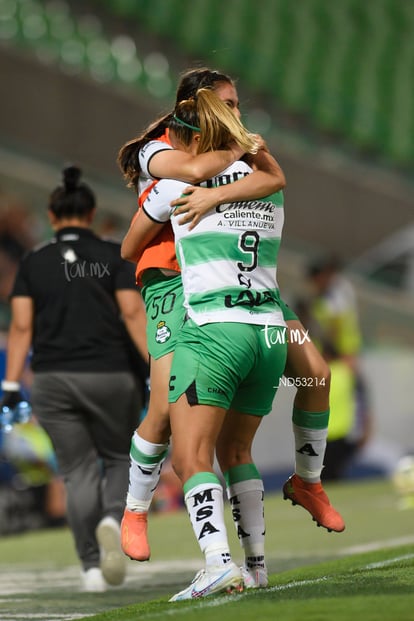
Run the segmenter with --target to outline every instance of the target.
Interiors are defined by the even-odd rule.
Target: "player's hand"
[[[15,408],[19,403],[25,400],[19,388],[8,390],[3,389],[3,396],[0,402],[0,409],[2,410],[6,407],[11,410]]]
[[[31,406],[20,390],[20,384],[17,382],[10,382],[3,380],[1,385],[3,391],[3,395],[0,401],[0,416],[1,424],[7,427],[16,423],[27,422],[31,416],[32,410]]]
[[[173,207],[177,207],[174,212],[175,216],[184,215],[177,221],[181,225],[189,223],[189,230],[193,229],[207,212],[219,204],[216,198],[215,188],[204,188],[196,186],[188,186],[184,191],[184,195],[169,204]]]

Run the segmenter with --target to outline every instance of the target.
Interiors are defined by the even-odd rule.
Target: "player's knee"
[[[325,386],[327,391],[329,391],[330,387],[331,379],[331,371],[329,366],[325,360],[322,360],[319,367],[316,377],[320,378],[319,379],[320,384]]]
[[[317,389],[322,391],[329,392],[331,380],[331,371],[329,365],[322,357],[313,363],[309,372],[309,376],[313,380],[308,382],[308,387]]]
[[[244,464],[252,462],[250,447],[236,443],[221,447],[216,447],[216,455],[221,471],[225,472],[231,468]]]
[[[171,463],[174,471],[177,476],[183,484],[195,474],[199,471],[203,471],[203,469],[200,469],[195,466],[194,462],[185,457],[178,456],[173,454]]]

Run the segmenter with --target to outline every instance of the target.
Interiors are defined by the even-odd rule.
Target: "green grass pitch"
[[[150,621],[167,618],[191,621],[213,620],[240,621],[248,620],[315,621],[412,621],[414,617],[414,509],[399,510],[397,494],[388,480],[374,480],[326,486],[331,500],[346,520],[345,533],[329,533],[317,527],[307,512],[284,501],[280,493],[267,496],[265,505],[267,530],[266,545],[270,584],[267,589],[213,597],[191,602],[168,603],[168,598],[186,585],[203,563],[185,511],[151,515],[149,531],[152,550],[151,562],[129,564],[126,584],[101,594],[79,593],[79,572],[70,531],[63,529],[30,533],[0,539],[0,620],[5,621],[68,621],[88,618],[92,621]],[[242,555],[227,508],[226,518],[233,557],[236,562],[242,562]]]

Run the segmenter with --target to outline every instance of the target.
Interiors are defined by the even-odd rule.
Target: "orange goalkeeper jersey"
[[[175,248],[175,242],[171,224],[169,221],[161,230],[159,234],[148,244],[137,263],[136,270],[136,280],[138,285],[142,285],[141,278],[144,271],[151,268],[166,269],[180,272],[180,268],[176,257]],[[138,212],[152,188],[159,182],[155,179],[140,195],[138,199]],[[156,140],[170,144],[170,142],[167,129],[165,133]]]

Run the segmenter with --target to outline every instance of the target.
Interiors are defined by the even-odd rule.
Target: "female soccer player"
[[[126,554],[137,560],[147,560],[150,555],[146,532],[148,510],[159,476],[160,466],[166,454],[170,432],[168,409],[168,381],[172,355],[175,347],[175,339],[182,324],[184,315],[181,278],[175,256],[174,242],[171,227],[167,225],[146,248],[137,265],[137,279],[144,284],[142,291],[146,304],[148,345],[151,356],[151,389],[148,413],[134,436],[131,447],[130,487],[122,526],[123,548]],[[207,153],[196,156],[170,148],[170,137],[174,143],[173,132],[165,132],[166,124],[165,119],[160,122],[157,130],[153,129],[145,133],[143,138],[128,144],[120,155],[120,160],[127,171],[130,162],[137,167],[138,155],[142,173],[140,187],[148,188],[149,182],[155,183],[157,179],[149,177],[151,173],[161,176],[163,169],[178,176],[182,166],[186,166],[186,174],[189,174],[191,163],[205,155],[216,155]],[[251,180],[244,179],[235,183],[229,198],[239,199],[266,195],[284,186],[284,176],[276,162],[267,154],[260,152],[257,157],[263,159],[262,170],[250,175]],[[228,469],[239,463],[243,453],[246,462],[251,463],[250,446],[233,434],[227,453]],[[258,471],[253,469],[255,492],[251,491],[248,495],[257,497],[257,503],[262,503],[263,485]],[[259,580],[262,586],[268,582],[264,568],[260,567],[260,578],[255,570],[254,587]],[[251,538],[263,538],[263,520],[260,519]],[[245,537],[242,541],[246,557],[258,558],[258,554],[251,554]],[[192,135],[191,129],[182,127],[169,115],[176,130],[183,130]],[[190,77],[187,88],[190,93],[194,93],[194,76]],[[161,131],[165,134],[162,139],[149,141],[148,136],[160,135]],[[223,154],[232,161],[238,156],[227,151]],[[128,174],[129,180],[137,179],[133,167]],[[240,154],[245,152],[233,142],[232,149]],[[186,89],[179,88],[179,97],[183,96]],[[140,203],[147,194],[145,190],[140,196]],[[221,76],[215,72],[207,72],[216,78]],[[205,177],[198,164],[198,174]],[[227,483],[232,486],[232,479],[230,475]],[[239,128],[239,124],[233,119],[234,126]]]
[[[148,323],[147,332],[149,349],[151,356],[151,393],[148,414],[134,436],[131,447],[130,485],[123,525],[123,541],[125,553],[138,560],[147,560],[150,554],[146,533],[147,513],[158,478],[161,464],[167,451],[170,432],[167,404],[169,370],[176,337],[182,321],[182,305],[181,278],[176,260],[171,228],[168,223],[145,250],[138,263],[137,275],[143,284],[143,295],[146,302]],[[325,447],[328,412],[329,370],[312,343],[306,342],[302,347],[294,343],[289,343],[288,375],[319,378],[318,390],[311,386],[300,387],[295,399],[294,426],[297,453],[296,474],[303,477],[293,477],[292,484],[296,484],[294,501],[309,509],[318,522],[330,529],[343,530],[343,520],[331,506],[320,485],[320,474]],[[197,163],[202,156],[214,157],[215,152],[194,156],[171,148],[166,127],[171,114],[154,123],[141,137],[128,143],[120,150],[119,163],[128,181],[140,193],[140,204],[147,194],[148,186],[157,182],[160,177],[175,176],[183,180],[199,180],[208,175]],[[203,190],[208,196],[202,196],[202,212],[218,203],[260,197],[283,188],[285,181],[283,173],[275,160],[261,149],[253,159],[253,165],[262,169],[234,183],[211,189],[197,188],[191,196],[191,201]],[[193,96],[199,83],[212,88],[235,114],[239,116],[237,93],[231,79],[224,75],[208,69],[195,69],[184,75],[177,93],[177,101]],[[240,463],[240,455],[249,453],[249,447],[235,441],[232,450],[227,446],[228,473]],[[292,329],[302,326],[291,310],[284,307],[285,318]],[[263,485],[256,470],[255,476],[256,496],[263,493]],[[218,158],[236,158],[236,149],[234,154],[220,152]],[[190,217],[200,218],[197,209],[190,207]],[[228,494],[233,495],[232,477],[228,477]],[[221,168],[224,160],[218,159]],[[234,435],[229,432],[229,440]]]
[[[264,199],[242,204],[226,204],[211,212],[191,231],[172,220],[182,273],[185,307],[188,317],[178,336],[170,377],[170,410],[173,445],[173,465],[183,484],[186,504],[197,539],[206,559],[206,566],[189,587],[172,598],[173,601],[204,596],[239,587],[243,580],[241,571],[231,559],[223,517],[222,488],[213,468],[214,453],[226,421],[226,412],[232,410],[232,433],[250,447],[263,416],[271,411],[278,383],[285,366],[287,346],[284,336],[285,324],[279,302],[279,292],[276,279],[277,256],[283,223],[283,200],[276,194]],[[227,143],[232,136],[251,153],[256,145],[241,124],[211,89],[199,89],[196,99],[181,102],[176,108],[170,132],[182,138],[181,149],[204,151]],[[122,253],[125,258],[138,258],[141,251],[169,218],[173,210],[168,203],[186,186],[182,181],[162,180],[150,192],[122,244]],[[253,170],[244,162],[238,161],[214,178],[212,183],[217,184],[247,176]],[[240,495],[249,491],[255,469],[251,460],[240,463],[237,469]],[[219,449],[216,454],[222,468],[223,453]],[[264,550],[260,549],[262,563]],[[182,132],[176,125],[184,127]]]

